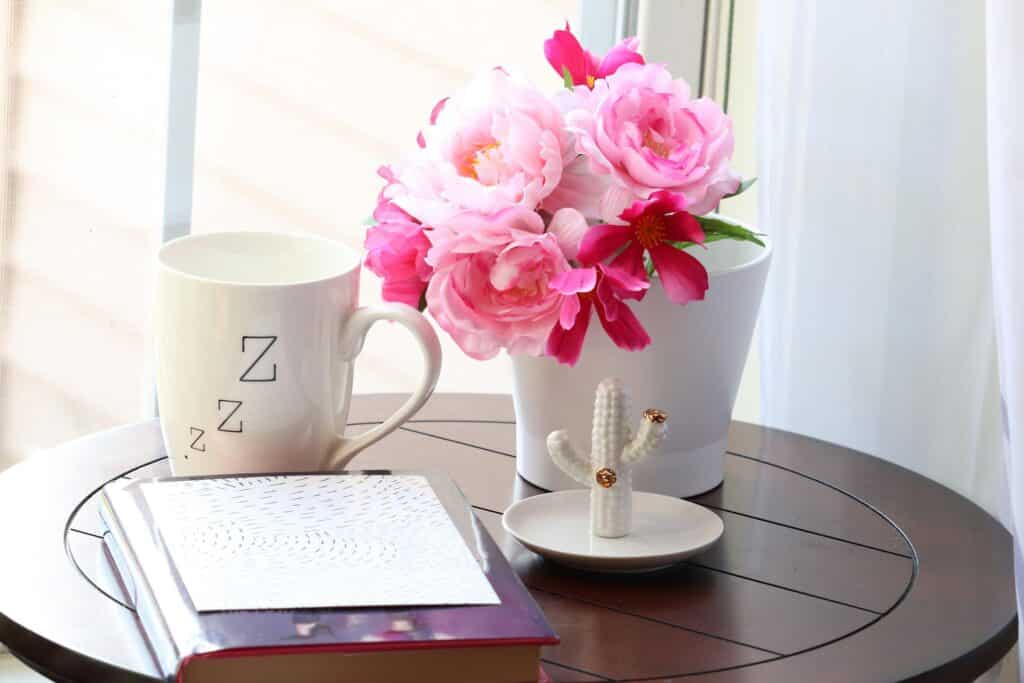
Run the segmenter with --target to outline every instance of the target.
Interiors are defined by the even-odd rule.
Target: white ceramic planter
[[[771,257],[771,243],[764,248],[748,243],[724,241],[691,250],[709,270],[710,284],[705,300],[679,307],[668,301],[655,278],[651,290],[642,302],[629,302],[652,338],[652,344],[642,352],[628,352],[615,347],[593,316],[580,361],[575,367],[564,366],[551,359],[520,356],[513,358],[518,473],[526,480],[549,491],[580,487],[550,460],[545,439],[554,429],[568,429],[571,441],[580,452],[589,453],[594,393],[599,381],[612,375],[621,379],[630,394],[636,417],[644,408],[659,408],[669,413],[669,434],[659,451],[638,464],[633,473],[633,488],[679,497],[695,496],[721,484],[729,423],[758,312]]]

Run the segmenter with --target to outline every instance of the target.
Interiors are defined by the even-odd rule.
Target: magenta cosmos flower
[[[574,85],[584,85],[592,89],[597,79],[604,78],[613,73],[622,65],[628,63],[644,64],[644,59],[636,50],[638,43],[637,38],[627,38],[614,47],[603,59],[599,60],[595,55],[584,49],[571,31],[567,21],[565,30],[556,30],[551,38],[544,42],[544,50],[547,60],[561,77],[567,70]]]
[[[708,275],[703,265],[692,255],[676,247],[673,242],[704,243],[704,234],[697,220],[686,211],[686,201],[684,195],[665,191],[652,193],[650,199],[636,201],[618,216],[626,225],[603,224],[592,227],[584,236],[581,242],[578,257],[583,264],[595,264],[615,256],[610,266],[623,270],[631,276],[646,281],[647,275],[643,257],[645,251],[649,254],[669,299],[678,305],[702,299],[708,287]]]
[[[643,349],[651,343],[650,337],[629,307],[623,302],[622,298],[638,298],[649,286],[649,282],[614,268],[599,264],[595,267],[577,268],[563,272],[551,280],[549,287],[563,295],[557,322],[547,339],[546,354],[565,364],[575,365],[580,357],[585,336],[595,307],[602,327],[617,346],[631,351]]]

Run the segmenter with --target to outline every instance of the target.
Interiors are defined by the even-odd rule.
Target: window
[[[159,3],[79,2],[72,0],[28,0],[5,3],[0,28],[5,37],[2,143],[3,157],[3,211],[0,234],[0,463],[9,463],[39,449],[88,432],[137,419],[147,381],[146,318],[150,259],[158,243],[161,218],[169,13]]]

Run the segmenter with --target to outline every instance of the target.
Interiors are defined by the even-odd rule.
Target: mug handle
[[[399,323],[408,329],[416,339],[422,351],[425,367],[419,387],[397,411],[379,425],[353,438],[339,435],[340,443],[328,460],[325,469],[341,470],[359,452],[397,428],[418,411],[432,394],[438,380],[441,364],[441,347],[437,336],[432,326],[420,312],[405,304],[384,304],[357,308],[342,327],[340,338],[340,354],[343,361],[353,362],[361,350],[367,333],[374,323],[381,320],[387,320]],[[351,379],[346,383],[351,387]]]

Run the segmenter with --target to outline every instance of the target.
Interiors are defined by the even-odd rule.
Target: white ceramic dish
[[[528,548],[553,561],[580,569],[607,572],[637,572],[652,571],[669,566],[708,548],[720,538],[724,529],[721,519],[713,512],[688,501],[653,493],[637,492],[633,494],[633,530],[628,536],[613,539],[593,537],[590,532],[589,507],[590,491],[575,489],[533,496],[514,503],[503,515],[503,525],[506,531]]]

